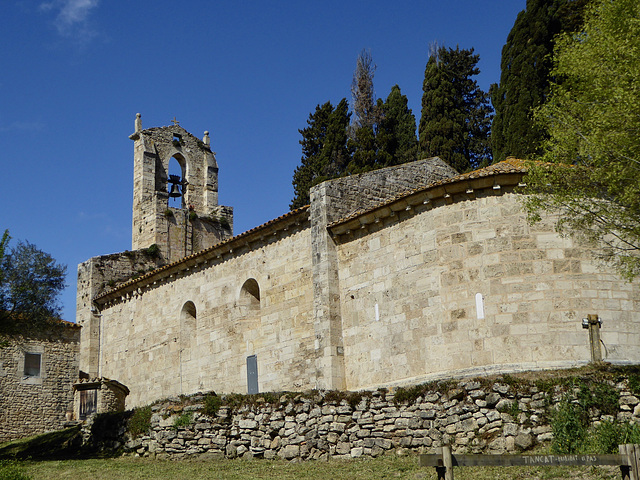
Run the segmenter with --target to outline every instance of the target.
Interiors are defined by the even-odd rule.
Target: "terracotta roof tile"
[[[251,229],[191,255],[187,256],[149,272],[135,279],[129,280],[95,297],[94,300],[100,299],[132,285],[142,283],[146,280],[157,275],[162,272],[178,267],[181,265],[185,265],[191,261],[205,256],[212,251],[218,250],[226,246],[230,248],[234,244],[241,240],[268,228],[276,226],[280,223],[286,223],[287,220],[307,212],[308,215],[309,205],[294,210],[280,216]]]

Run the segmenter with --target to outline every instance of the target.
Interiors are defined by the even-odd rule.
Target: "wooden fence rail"
[[[439,480],[453,480],[453,467],[467,466],[554,466],[577,465],[581,466],[606,465],[620,465],[622,480],[640,480],[640,445],[627,445],[619,445],[619,454],[595,455],[453,455],[449,446],[437,448],[435,454],[426,454],[420,455],[420,465],[428,467],[435,467]]]

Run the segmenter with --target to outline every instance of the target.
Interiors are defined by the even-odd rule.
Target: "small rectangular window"
[[[24,370],[24,377],[39,377],[41,372],[41,353],[25,353]]]

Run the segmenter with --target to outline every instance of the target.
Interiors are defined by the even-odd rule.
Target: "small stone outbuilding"
[[[81,378],[73,385],[74,395],[74,419],[82,421],[87,420],[89,416],[96,413],[115,412],[124,411],[126,398],[129,393],[129,389],[124,385],[114,380],[106,378]]]
[[[80,325],[62,321],[52,321],[40,328],[15,328],[16,334],[2,335],[3,345],[0,350],[0,442],[11,440],[62,428],[65,422],[73,417],[73,384],[79,377]]]

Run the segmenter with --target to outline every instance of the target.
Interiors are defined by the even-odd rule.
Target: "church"
[[[310,204],[234,236],[232,207],[218,205],[218,165],[206,131],[201,140],[177,124],[143,130],[139,113],[130,139],[134,142],[132,251],[91,258],[78,266],[77,321],[81,326],[80,370],[90,378],[115,380],[128,388],[127,409],[168,397],[206,391],[249,393],[318,389],[359,390],[420,383],[437,379],[579,366],[599,359],[616,364],[640,364],[640,291],[638,282],[626,282],[609,266],[600,262],[592,247],[556,233],[552,216],[530,226],[522,207],[522,195],[518,189],[526,179],[526,163],[513,159],[461,175],[437,157],[324,182],[312,188]],[[178,164],[181,175],[169,174],[170,163]]]

